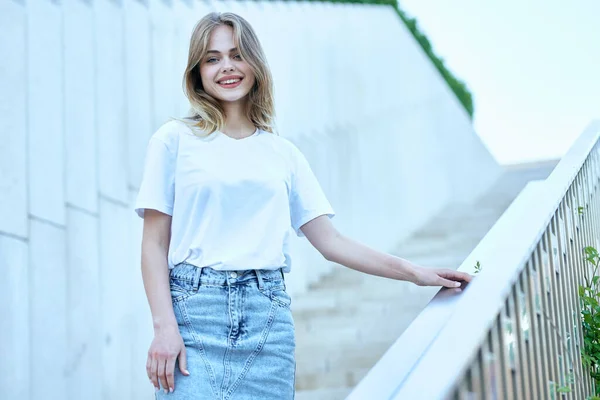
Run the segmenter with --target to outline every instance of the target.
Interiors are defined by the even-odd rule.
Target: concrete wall
[[[305,153],[338,214],[334,221],[339,230],[376,248],[386,251],[449,202],[468,202],[484,191],[500,171],[473,131],[464,110],[393,11],[383,6],[345,5],[319,3],[159,1],[7,0],[0,3],[0,89],[0,314],[4,319],[0,333],[0,381],[4,399],[148,399],[153,393],[145,375],[146,352],[152,336],[151,321],[140,275],[140,243],[142,223],[131,210],[142,172],[144,152],[150,134],[171,116],[181,116],[189,109],[180,87],[191,30],[196,21],[211,10],[238,12],[253,24],[264,46],[275,78],[279,130]],[[288,286],[295,295],[332,268],[305,241],[294,241],[295,262]]]

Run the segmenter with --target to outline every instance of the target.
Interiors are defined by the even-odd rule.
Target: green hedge
[[[306,0],[309,1],[327,1],[339,3],[379,4],[392,6],[398,14],[434,65],[448,84],[464,107],[472,119],[474,110],[472,95],[464,82],[459,79],[450,72],[445,66],[443,60],[434,53],[430,42],[426,36],[419,30],[416,19],[408,16],[399,6],[396,0]]]
[[[399,8],[397,4],[393,4],[394,7],[415,38],[443,77],[471,117],[472,119],[474,110],[472,95],[465,83],[452,74],[445,66],[442,59],[435,54],[428,39],[419,29],[415,18],[408,17],[404,11]]]

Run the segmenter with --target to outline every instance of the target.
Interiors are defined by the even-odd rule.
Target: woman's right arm
[[[143,283],[153,319],[154,337],[148,352],[148,359],[146,367],[149,379],[158,391],[160,383],[165,390],[175,390],[174,379],[174,370],[177,357],[179,357],[179,368],[184,375],[189,375],[186,364],[186,356],[185,347],[179,331],[173,308],[170,291],[168,260],[171,224],[171,216],[152,209],[145,209],[144,216],[142,247],[142,258],[141,263]]]

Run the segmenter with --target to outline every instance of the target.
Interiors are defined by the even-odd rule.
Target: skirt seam
[[[200,339],[193,328],[188,316],[187,309],[184,301],[181,301],[176,304],[180,308],[180,312],[184,320],[184,324],[190,332],[192,338],[199,348],[199,352],[209,376],[211,386],[214,396],[219,400],[219,396],[216,390],[216,379],[212,368],[206,356],[204,347]]]
[[[242,371],[238,377],[234,382],[228,391],[225,397],[224,396],[225,400],[229,399],[242,381],[246,375],[253,363],[255,359],[262,350],[270,332],[275,316],[276,312],[279,307],[276,303],[272,303],[267,323],[261,335],[261,338],[257,347],[247,360],[244,367]]]

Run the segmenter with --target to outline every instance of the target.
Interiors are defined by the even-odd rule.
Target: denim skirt
[[[174,393],[156,392],[156,399],[249,400],[290,400],[294,398],[295,373],[296,367],[294,325],[290,308],[291,299],[287,292],[282,270],[259,270],[217,271],[208,267],[200,268],[183,262],[170,270],[170,283],[174,312],[186,348],[188,377],[180,373],[178,361],[175,366],[175,386]]]

